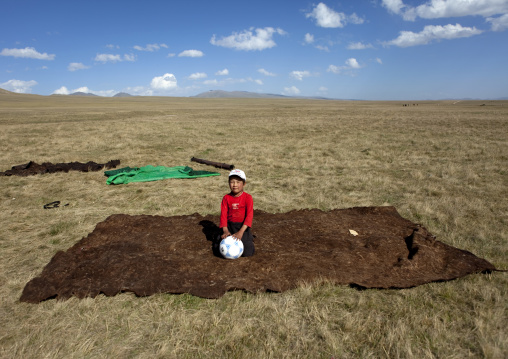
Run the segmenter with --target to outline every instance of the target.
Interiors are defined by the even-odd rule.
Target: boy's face
[[[231,192],[235,195],[239,194],[243,191],[245,183],[244,184],[243,180],[236,176],[231,176],[229,179],[229,185]]]

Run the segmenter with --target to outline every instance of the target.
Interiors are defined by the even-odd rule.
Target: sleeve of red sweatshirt
[[[253,200],[252,196],[246,193],[244,193],[248,195],[245,197],[246,215],[245,219],[243,223],[249,227],[252,227],[253,215]]]
[[[222,228],[227,227],[227,220],[228,208],[228,204],[226,196],[224,196],[221,203],[221,209],[220,222],[219,227]]]

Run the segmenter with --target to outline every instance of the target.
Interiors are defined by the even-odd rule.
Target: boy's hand
[[[238,232],[232,235],[235,240],[239,241],[241,240],[243,236],[243,232],[241,231]]]
[[[231,235],[228,229],[226,228],[228,227],[224,227],[223,230],[223,235],[220,237],[223,239]]]
[[[233,234],[233,237],[236,239],[234,240],[240,241],[242,238],[245,231],[247,230],[248,226],[244,224],[241,228],[237,233]]]

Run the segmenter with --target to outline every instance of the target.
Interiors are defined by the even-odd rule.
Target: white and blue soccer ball
[[[231,236],[224,238],[220,243],[220,252],[224,258],[229,259],[235,259],[239,258],[243,254],[244,248],[242,240],[237,240]]]

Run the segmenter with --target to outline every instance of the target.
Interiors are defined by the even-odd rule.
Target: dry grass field
[[[192,156],[233,164],[246,172],[248,179],[246,190],[254,196],[255,208],[274,213],[306,208],[332,209],[360,206],[394,205],[403,217],[423,225],[442,242],[470,251],[502,269],[508,269],[508,101],[428,101],[405,107],[403,102],[364,102],[300,100],[157,98],[148,97],[108,98],[21,95],[0,93],[0,172],[27,162],[104,162],[120,158],[122,166],[166,165],[187,165],[203,171],[214,168],[189,161]],[[161,215],[203,214],[218,213],[221,197],[228,191],[226,171],[221,176],[188,180],[169,180],[107,187],[103,172],[74,172],[21,177],[0,177],[0,319],[0,358],[500,358],[508,358],[508,273],[476,274],[450,282],[434,283],[404,290],[363,290],[323,283],[308,283],[290,292],[250,294],[236,291],[214,301],[183,294],[140,297],[127,293],[112,297],[45,301],[37,305],[22,303],[18,300],[26,283],[40,272],[58,250],[66,250],[94,229],[95,225],[115,213]],[[44,211],[43,204],[58,200],[69,206]]]

